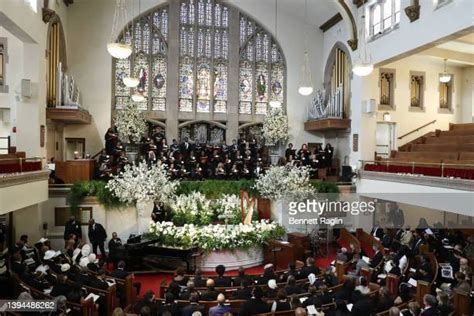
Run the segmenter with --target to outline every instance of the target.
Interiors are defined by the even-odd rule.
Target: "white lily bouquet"
[[[141,140],[142,136],[146,134],[147,126],[146,121],[143,113],[138,109],[137,105],[133,104],[129,104],[122,110],[117,111],[114,121],[118,131],[119,137],[122,141],[129,142],[137,143]]]
[[[281,108],[272,108],[270,112],[265,118],[263,122],[263,136],[267,145],[275,145],[279,142],[285,142],[289,137],[289,133],[288,120],[287,116]]]
[[[305,167],[299,167],[287,165],[287,166],[271,166],[266,173],[258,176],[254,188],[259,192],[262,197],[271,199],[272,200],[279,200],[287,198],[290,199],[300,199],[308,197],[312,194],[316,193],[316,189],[309,182],[310,177],[309,168]]]

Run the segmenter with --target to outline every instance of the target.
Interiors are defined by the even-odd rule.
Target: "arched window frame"
[[[248,115],[264,115],[268,113],[270,101],[279,100],[284,107],[286,103],[286,64],[285,57],[280,46],[277,41],[270,32],[253,19],[240,12],[239,25],[240,42],[239,57],[239,104],[238,108],[239,114]],[[261,82],[262,75],[264,75],[265,81]]]
[[[134,77],[139,77],[140,83],[136,90],[144,95],[145,100],[138,103],[138,107],[142,110],[147,111],[159,111],[164,112],[166,108],[167,78],[168,28],[168,4],[163,4],[147,11],[134,18],[125,29],[130,30],[134,35],[122,32],[119,36],[120,41],[125,38],[125,42],[133,44],[133,54],[128,59],[113,59],[113,109],[120,110],[130,102],[130,98],[136,89],[126,87],[121,81],[124,76],[130,76],[131,71]],[[146,78],[140,78],[140,69],[145,68],[146,65],[146,72],[141,72]]]

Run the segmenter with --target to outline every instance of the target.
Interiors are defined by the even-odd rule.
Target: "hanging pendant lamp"
[[[439,81],[442,83],[446,83],[450,81],[451,79],[451,75],[447,73],[446,66],[447,59],[444,59],[444,70],[443,74],[439,77]]]
[[[122,79],[125,86],[130,87],[128,88],[133,88],[137,87],[139,83],[139,79],[136,77],[132,77],[133,69],[130,69],[130,75]],[[131,45],[134,45],[135,33],[135,22],[133,18],[132,21],[132,30]],[[139,3],[138,16],[140,16],[141,6],[141,1],[139,0]],[[133,60],[134,55],[131,55]],[[133,5],[132,7],[132,13],[133,11]],[[133,54],[133,48],[132,50],[132,54]]]
[[[371,62],[371,57],[367,50],[365,30],[366,30],[365,19],[365,5],[364,3],[363,12],[361,18],[360,32],[359,41],[360,44],[358,50],[358,55],[356,56],[354,64],[352,70],[355,75],[363,77],[371,74],[374,68],[373,64]]]
[[[132,52],[132,48],[130,44],[126,42],[126,37],[127,36],[121,36],[122,40],[115,40],[118,30],[125,25],[125,29],[124,31],[125,35],[129,32],[127,24],[128,22],[126,12],[125,4],[125,0],[116,0],[116,4],[111,34],[109,42],[107,45],[107,50],[112,57],[120,59],[125,59],[129,57]]]
[[[313,88],[311,72],[309,65],[308,51],[307,46],[307,34],[305,29],[305,37],[304,39],[305,43],[305,47],[303,61],[299,87],[298,91],[301,95],[306,96],[313,94]],[[307,13],[307,0],[305,0],[304,25],[306,29]]]

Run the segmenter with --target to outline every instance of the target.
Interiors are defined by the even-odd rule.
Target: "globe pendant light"
[[[439,77],[439,81],[442,83],[446,83],[450,81],[451,79],[451,75],[447,73],[446,66],[447,59],[444,59],[444,70],[443,74]]]
[[[359,41],[360,43],[358,50],[358,54],[356,58],[352,69],[354,74],[361,77],[369,75],[373,71],[374,67],[371,62],[371,58],[367,51],[365,32],[366,27],[365,22],[365,6],[364,4],[363,11],[361,18],[360,33]]]
[[[277,39],[277,28],[278,8],[277,4],[278,0],[275,0],[275,19],[274,17],[275,25],[275,30],[274,28],[275,35],[275,39]],[[270,100],[269,104],[271,108],[279,108],[281,107],[281,103],[280,101],[276,99],[271,99],[273,100]],[[273,95],[274,98],[276,98],[276,95]]]
[[[306,96],[311,95],[313,92],[311,73],[309,65],[309,61],[307,47],[307,34],[305,29],[305,48],[301,74],[299,87],[298,91],[301,95]],[[307,0],[305,0],[304,24],[306,28],[307,14]]]
[[[137,87],[139,83],[139,79],[132,76],[133,69],[131,67],[130,72],[130,76],[125,77],[122,79],[125,86],[130,87],[128,88],[133,88]],[[134,19],[132,19],[132,38],[131,42],[133,46],[134,40],[135,30],[135,26]],[[141,1],[139,0],[139,5],[138,16],[140,16],[141,6]],[[132,7],[132,13],[133,11],[133,5]],[[132,57],[133,59],[133,54]]]
[[[125,59],[129,57],[132,53],[132,49],[131,45],[126,42],[126,36],[122,36],[122,41],[116,40],[115,39],[118,30],[125,25],[124,35],[129,35],[128,24],[127,16],[126,15],[125,0],[116,0],[116,4],[111,34],[109,43],[107,45],[107,49],[110,55],[116,58],[121,59]]]
[[[306,50],[304,53],[304,62],[302,66],[302,70],[301,77],[300,85],[298,89],[298,91],[301,95],[306,96],[311,95],[313,92],[312,82],[311,75],[309,67],[309,63],[308,54]]]
[[[145,96],[141,93],[137,91],[131,96],[132,101],[137,102],[143,102],[145,100]]]

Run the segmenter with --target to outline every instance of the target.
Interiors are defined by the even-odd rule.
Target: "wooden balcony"
[[[74,109],[52,108],[47,108],[46,113],[46,118],[57,122],[61,122],[67,124],[91,124],[92,117],[88,111],[84,109]]]
[[[305,131],[321,132],[335,130],[345,130],[350,128],[351,126],[351,120],[349,119],[335,119],[327,118],[329,119],[313,120],[309,120],[304,123]]]

